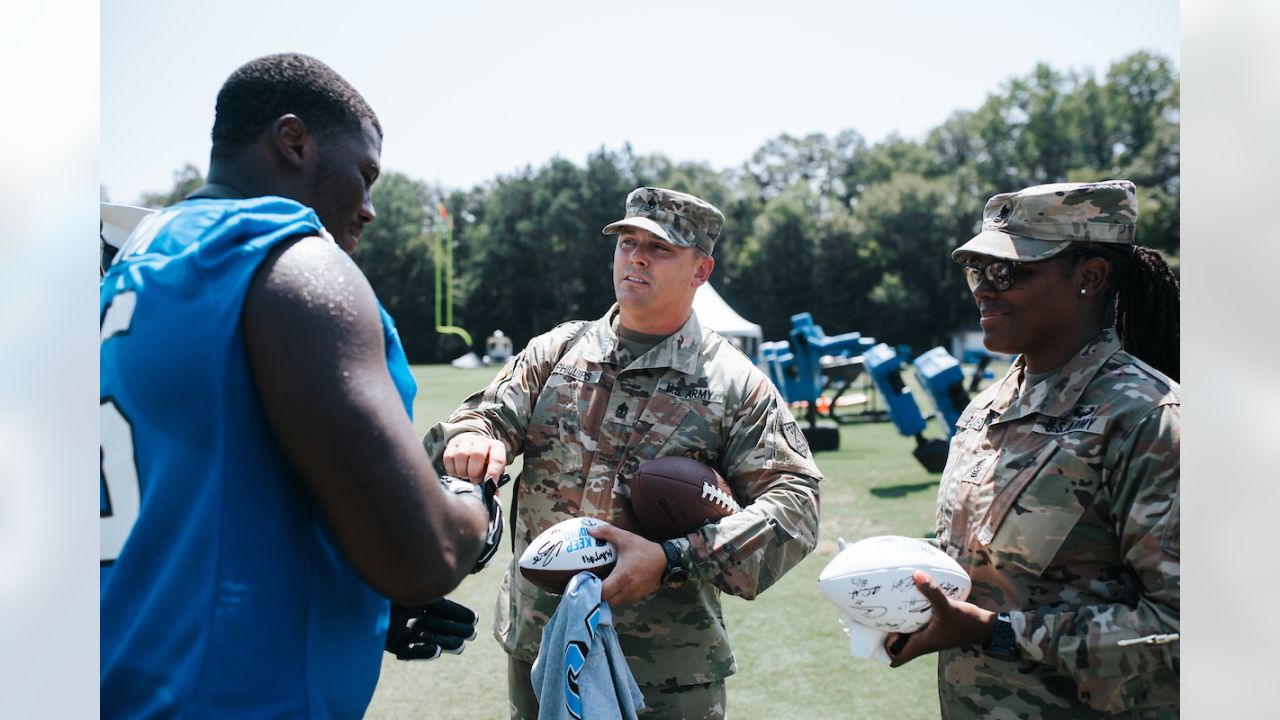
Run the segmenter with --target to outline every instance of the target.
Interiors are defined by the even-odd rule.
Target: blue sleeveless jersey
[[[360,717],[366,709],[379,675],[389,604],[354,571],[337,546],[313,500],[285,461],[259,402],[247,357],[240,316],[251,279],[270,249],[283,240],[321,233],[315,212],[289,199],[265,197],[242,200],[190,200],[154,215],[136,230],[101,284],[101,533],[102,537],[100,695],[102,717]],[[409,414],[416,387],[392,320],[380,306],[389,369]]]

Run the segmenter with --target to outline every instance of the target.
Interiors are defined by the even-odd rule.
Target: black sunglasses
[[[985,279],[993,290],[997,292],[1004,292],[1012,287],[1014,275],[1021,266],[1045,263],[1070,257],[1084,257],[1083,253],[1073,252],[1059,255],[1040,261],[1025,262],[1005,260],[999,260],[983,265],[965,265],[963,268],[969,289],[973,291]]]

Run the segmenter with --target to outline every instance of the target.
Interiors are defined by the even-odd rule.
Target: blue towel
[[[621,651],[608,604],[600,599],[601,580],[591,573],[582,572],[571,579],[560,603],[544,630],[539,654],[532,667],[532,684],[540,704],[538,720],[636,720],[636,710],[644,708],[644,700]]]

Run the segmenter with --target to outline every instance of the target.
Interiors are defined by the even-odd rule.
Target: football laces
[[[733,498],[716,486],[704,481],[702,484],[702,489],[701,498],[727,509],[735,513],[740,511],[740,507]]]

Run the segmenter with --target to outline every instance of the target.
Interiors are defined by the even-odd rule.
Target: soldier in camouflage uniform
[[[515,492],[512,533],[516,558],[536,535],[568,517],[595,517],[613,524],[597,534],[619,547],[619,564],[602,586],[602,598],[610,603],[623,652],[646,701],[641,717],[721,718],[725,711],[724,678],[737,670],[718,602],[721,591],[750,599],[767,588],[814,549],[817,533],[819,472],[793,416],[774,386],[752,361],[720,335],[701,326],[691,307],[695,290],[708,278],[714,264],[711,254],[724,220],[719,210],[692,195],[656,188],[638,188],[627,197],[625,218],[604,228],[604,235],[619,234],[613,271],[617,303],[596,322],[568,322],[535,339],[500,371],[495,380],[428,433],[423,442],[447,473],[477,479],[496,476],[518,454],[525,460]],[[631,478],[644,460],[667,455],[685,455],[720,470],[744,510],[663,545],[640,537],[629,501]],[[528,679],[544,627],[560,601],[523,579],[513,560],[499,588],[494,633],[509,655],[512,718],[535,718],[539,709]]]
[[[985,207],[983,231],[952,254],[965,267],[989,350],[1020,354],[1005,377],[975,398],[959,418],[939,493],[936,540],[973,578],[969,602],[948,601],[921,572],[916,581],[935,608],[935,619],[894,654],[895,636],[888,640],[895,667],[919,655],[939,649],[939,691],[944,718],[1177,717],[1179,696],[1179,504],[1180,387],[1177,383],[1178,284],[1157,252],[1134,245],[1136,210],[1134,186],[1126,180],[1097,183],[1044,185],[993,197]],[[1117,328],[1104,328],[1107,311],[1115,313]]]

